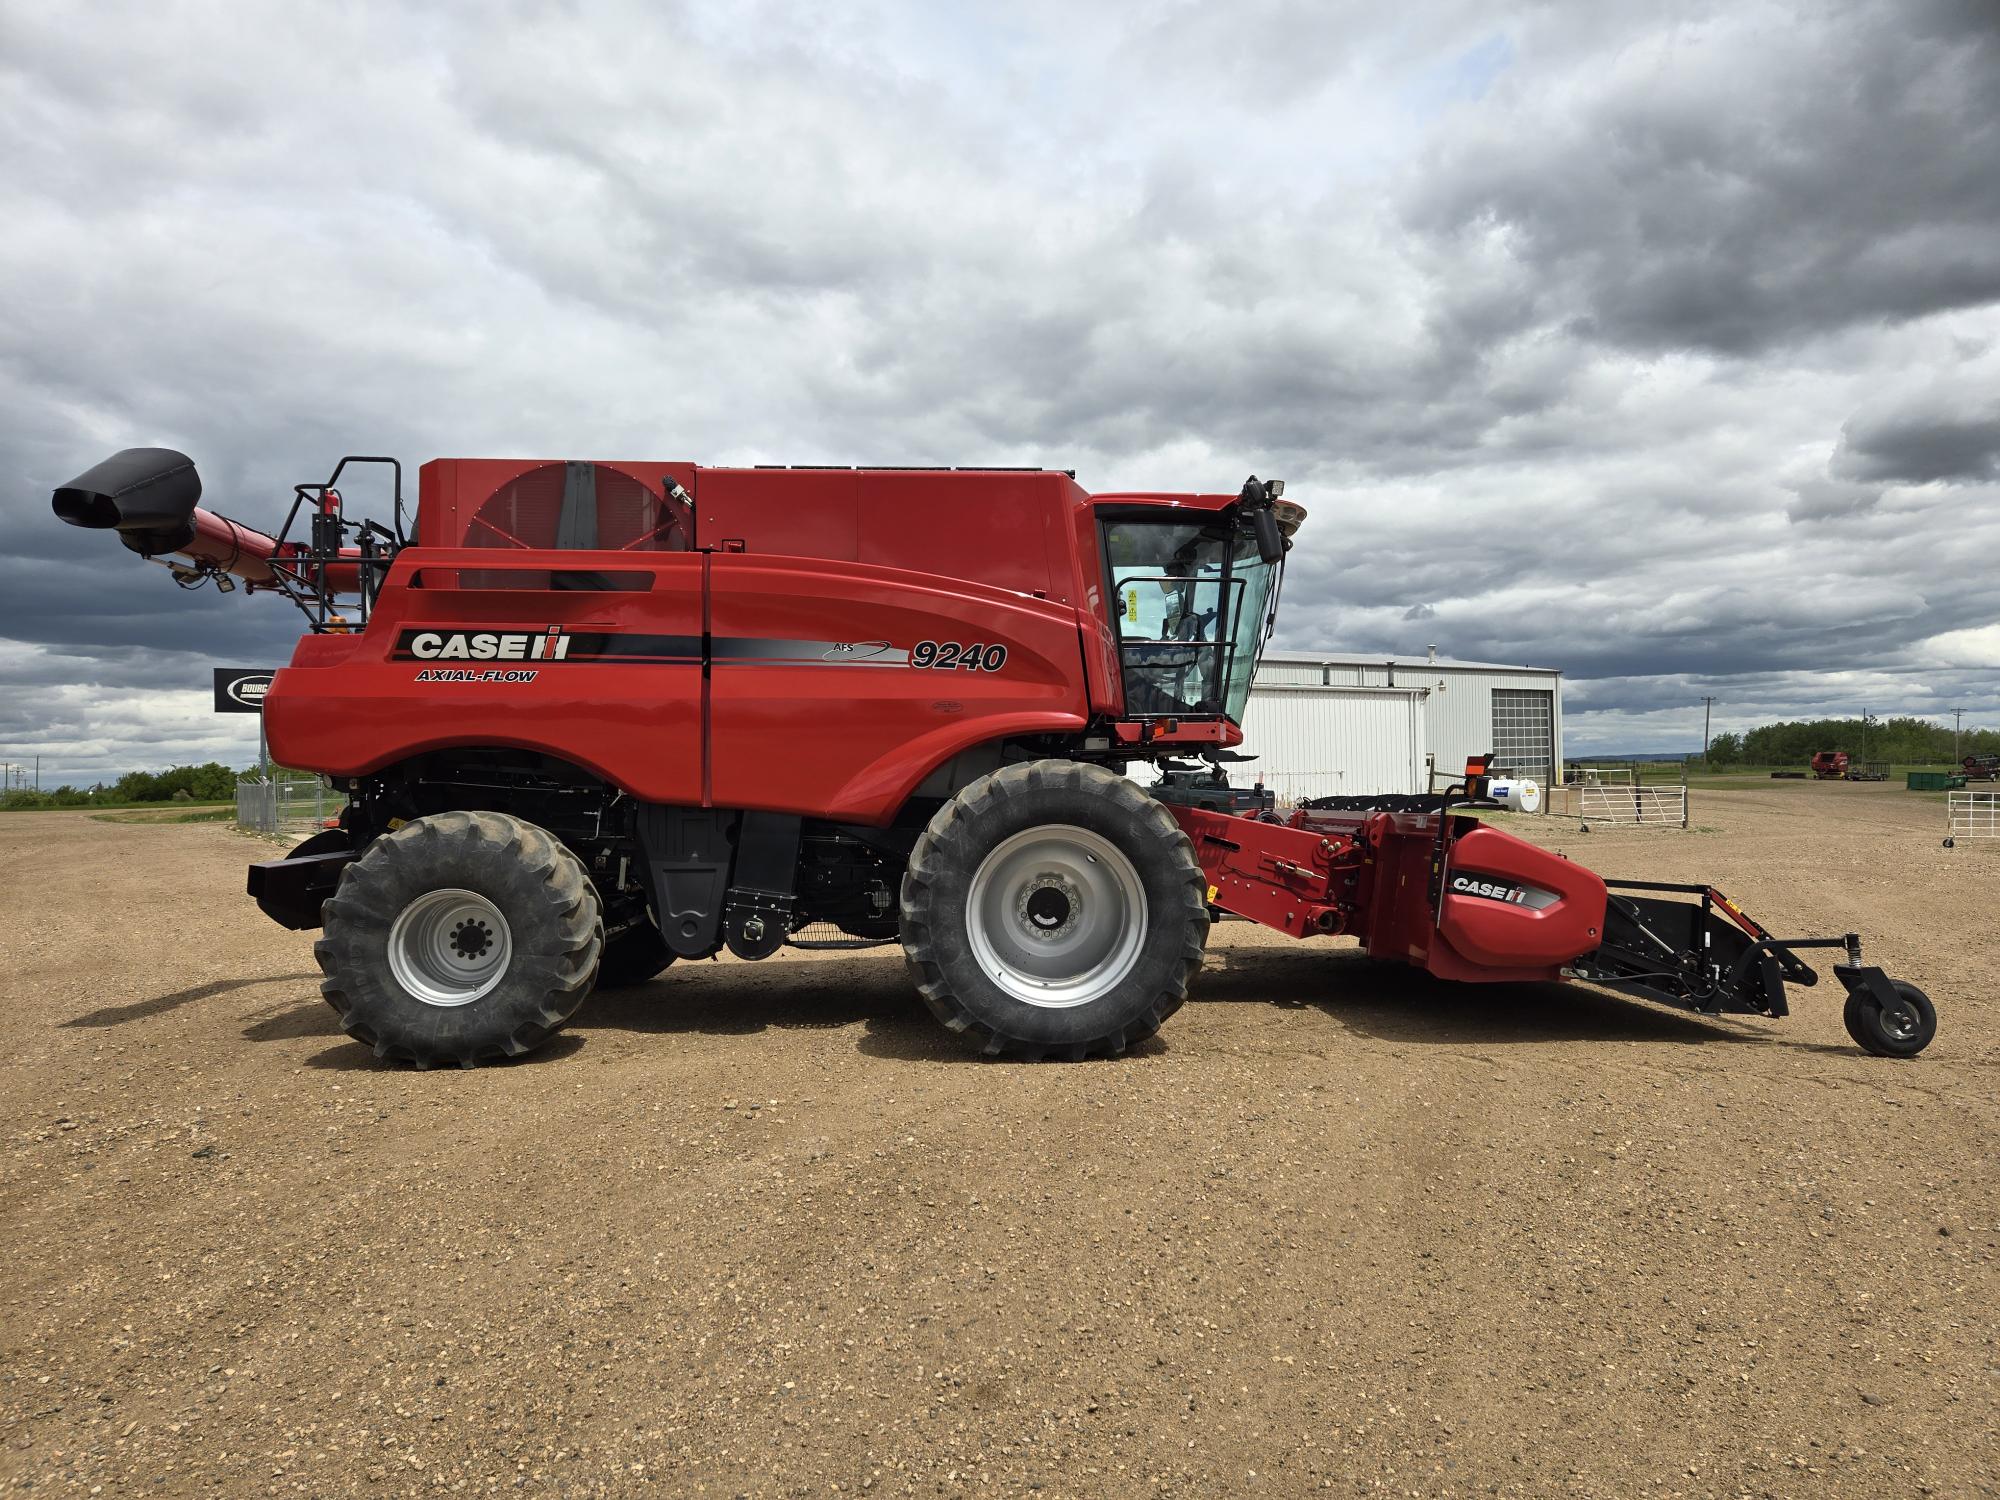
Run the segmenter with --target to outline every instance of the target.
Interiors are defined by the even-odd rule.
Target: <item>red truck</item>
[[[1816,982],[1800,950],[1833,947],[1849,1031],[1871,1052],[1914,1056],[1936,1029],[1929,999],[1862,960],[1858,936],[1778,940],[1708,886],[1612,881],[1480,822],[1484,764],[1439,797],[1320,799],[1289,810],[1228,781],[1253,672],[1274,625],[1286,555],[1305,512],[1255,477],[1234,492],[1087,493],[1067,471],[712,467],[666,462],[438,460],[423,466],[414,536],[406,530],[400,464],[354,457],[296,495],[276,537],[202,510],[195,466],[172,449],[120,453],[54,492],[55,514],[168,564],[179,581],[286,594],[311,627],[263,700],[272,754],[328,776],[349,798],[339,826],[248,872],[250,894],[285,927],[317,930],[323,992],[348,1032],[387,1059],[466,1066],[525,1053],[559,1029],[595,987],[645,982],[680,958],[764,958],[813,931],[902,946],[917,988],[940,1021],[989,1056],[1074,1058],[1120,1052],[1154,1033],[1185,999],[1214,918],[1244,916],[1301,938],[1338,934],[1454,981],[1586,980],[1713,1013],[1786,1014],[1788,986]],[[387,465],[396,497],[391,521],[349,518],[338,484],[358,464]]]

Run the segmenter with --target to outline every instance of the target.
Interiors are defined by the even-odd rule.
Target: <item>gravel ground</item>
[[[1777,930],[1868,933],[1872,957],[1931,992],[1943,1019],[1932,1051],[1910,1064],[1866,1058],[1846,1040],[1830,980],[1787,1022],[1710,1022],[1578,987],[1445,987],[1332,944],[1295,945],[1237,923],[1218,929],[1194,1000],[1143,1053],[1119,1063],[1024,1066],[963,1061],[920,1008],[893,952],[680,966],[646,990],[594,999],[550,1049],[511,1068],[422,1074],[381,1067],[333,1027],[304,937],[271,927],[242,896],[242,865],[262,848],[220,826],[114,825],[66,814],[0,816],[0,1031],[9,1058],[0,1124],[0,1488],[66,1494],[1026,1495],[1986,1496],[2000,1494],[1996,919],[2000,847],[1940,849],[1941,807],[1891,788],[1806,785],[1696,794],[1697,832],[1591,832],[1531,819],[1534,837],[1614,875],[1715,880]]]

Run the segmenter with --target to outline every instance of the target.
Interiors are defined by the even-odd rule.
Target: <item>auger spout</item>
[[[199,572],[227,574],[244,581],[251,589],[281,587],[278,571],[306,550],[297,544],[281,545],[267,534],[200,507],[201,483],[193,461],[175,449],[133,448],[120,451],[52,492],[52,510],[64,522],[86,529],[115,530],[124,546],[146,558],[184,558]],[[359,586],[359,568],[343,562],[329,566],[327,583],[332,592],[355,592]],[[340,555],[359,557],[358,549],[345,548]]]

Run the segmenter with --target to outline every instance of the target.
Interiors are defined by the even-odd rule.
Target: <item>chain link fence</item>
[[[345,795],[331,789],[323,778],[311,778],[239,782],[236,787],[237,823],[242,830],[274,835],[285,834],[303,837],[323,827],[329,819],[336,819],[347,803]]]

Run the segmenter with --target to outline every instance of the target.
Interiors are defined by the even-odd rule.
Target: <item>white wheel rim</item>
[[[967,903],[968,940],[981,970],[1011,997],[1041,1008],[1060,1009],[1087,1004],[1114,989],[1136,966],[1148,931],[1144,888],[1130,859],[1104,836],[1074,825],[1043,825],[1011,836],[989,852],[973,876]]]
[[[450,1009],[474,1002],[493,990],[506,974],[511,956],[511,930],[496,904],[474,891],[442,887],[414,898],[396,918],[388,937],[387,956],[393,977],[406,992],[426,1005]]]

